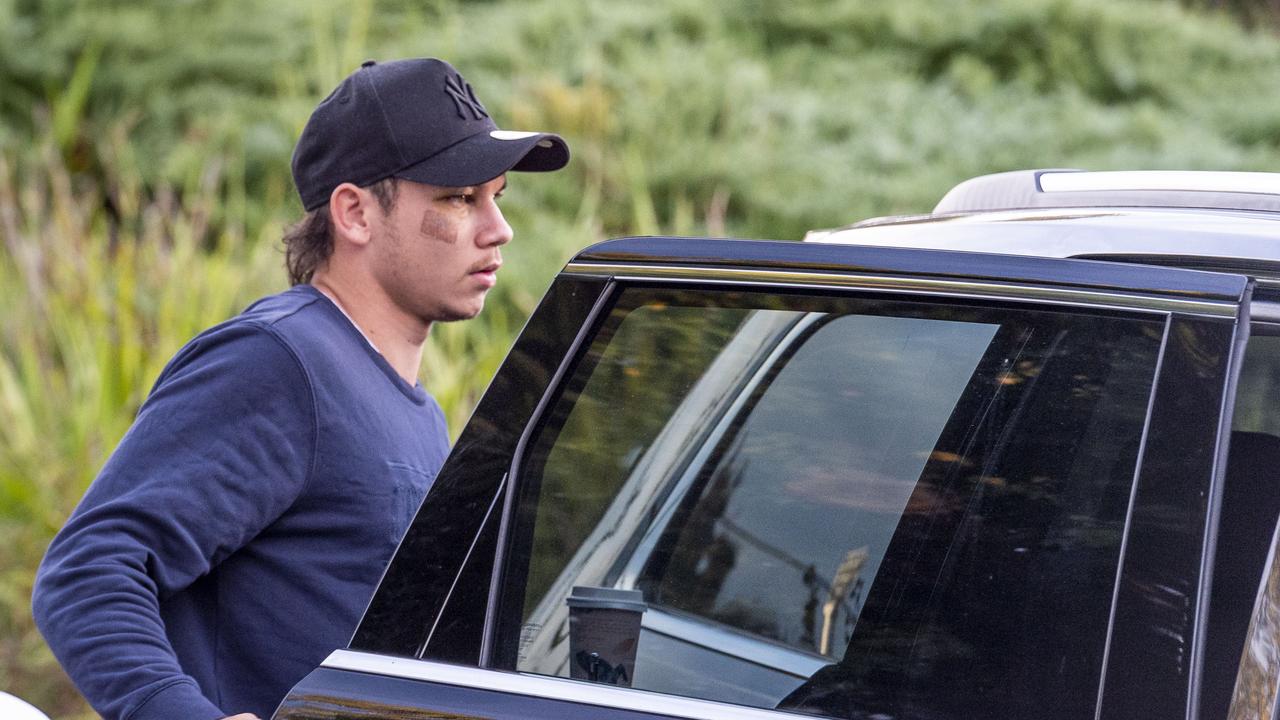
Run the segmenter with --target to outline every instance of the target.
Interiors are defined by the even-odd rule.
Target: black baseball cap
[[[303,205],[308,212],[327,203],[333,190],[345,181],[363,187],[391,176],[441,186],[460,187],[482,184],[507,171],[553,171],[566,166],[570,154],[564,139],[552,133],[506,131],[498,128],[465,80],[449,63],[431,57],[378,63],[368,60],[316,107],[304,129],[292,156],[292,173]]]

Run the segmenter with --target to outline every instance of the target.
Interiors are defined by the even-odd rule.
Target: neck
[[[334,276],[317,273],[310,283],[341,309],[399,375],[410,384],[415,384],[423,353],[423,348],[431,325],[409,316],[401,311],[382,293],[365,288],[353,283],[344,283]]]

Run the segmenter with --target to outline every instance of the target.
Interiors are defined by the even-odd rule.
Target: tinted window
[[[538,449],[549,456],[542,465],[542,485],[546,488],[534,527],[537,562],[531,566],[526,593],[530,600],[539,599],[589,532],[596,526],[620,486],[691,387],[749,311],[735,308],[684,307],[655,303],[627,311],[625,327],[606,326],[593,347],[592,370],[582,389],[573,391],[572,412],[562,419],[557,442]]]
[[[647,605],[631,682],[634,687],[833,716],[1075,717],[1093,713],[1125,513],[1162,331],[1161,323],[1117,316],[862,299],[636,290],[623,294],[531,443],[519,477],[497,642],[501,663],[524,671],[571,675],[567,598],[576,586],[640,590]]]
[[[653,603],[706,618],[832,658],[841,656],[894,529],[945,424],[998,325],[915,318],[815,314],[792,340],[790,356],[778,359],[732,427],[722,452],[704,466],[696,485],[706,488],[696,502],[682,510],[663,546],[650,556],[639,583]]]
[[[1280,493],[1275,492],[1280,464],[1280,326],[1254,323],[1238,380],[1228,459],[1223,475],[1209,620],[1201,686],[1202,717],[1225,717],[1228,711],[1256,595],[1263,576],[1270,542],[1280,511]]]
[[[1280,438],[1280,377],[1280,325],[1254,324],[1238,380],[1232,431],[1265,433]]]

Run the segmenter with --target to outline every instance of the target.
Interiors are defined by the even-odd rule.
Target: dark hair
[[[304,215],[303,219],[287,229],[283,237],[285,252],[285,263],[291,286],[310,282],[316,270],[327,262],[333,251],[333,232],[328,203]],[[394,207],[398,193],[398,181],[394,178],[387,178],[364,187],[374,195],[384,213],[389,213]]]

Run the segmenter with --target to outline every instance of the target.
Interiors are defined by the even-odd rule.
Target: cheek
[[[423,215],[419,228],[420,232],[426,239],[452,245],[458,241],[458,231],[457,224],[452,222],[446,217],[438,213],[427,211]]]

